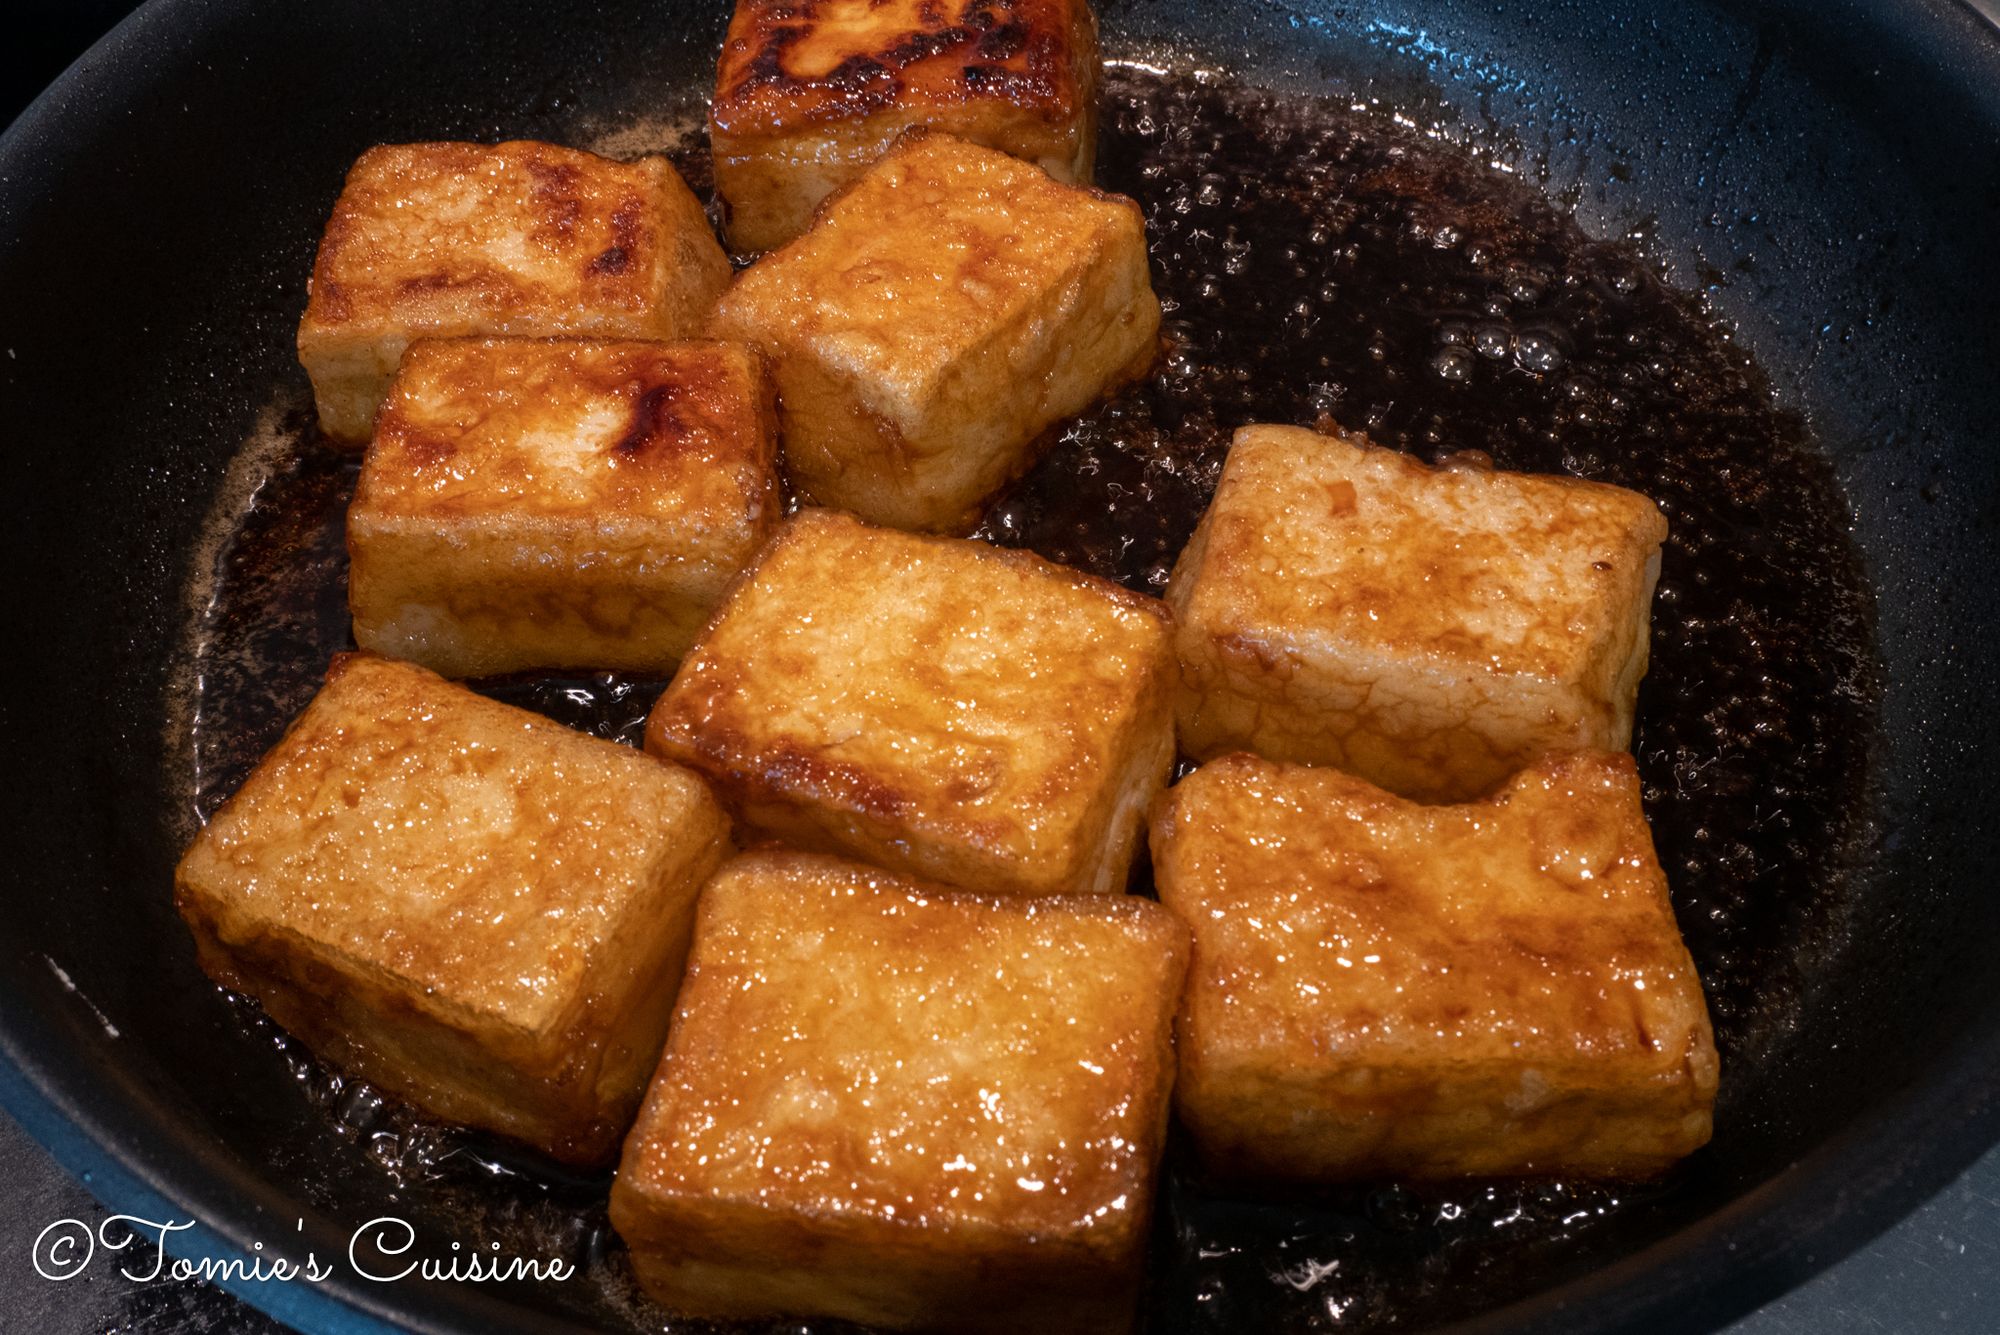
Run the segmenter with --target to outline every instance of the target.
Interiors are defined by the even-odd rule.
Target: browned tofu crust
[[[1063,130],[1073,126],[1096,87],[1097,50],[1094,18],[1081,0],[738,0],[720,58],[710,123],[725,135],[781,133],[915,104],[934,111],[987,102]]]
[[[749,827],[797,846],[844,853],[884,867],[979,891],[1030,894],[1122,891],[1145,811],[1171,764],[1173,667],[1168,616],[1159,602],[1033,556],[970,541],[921,537],[868,526],[836,512],[805,510],[782,527],[712,621],[649,717],[646,749],[707,773]]]
[[[538,141],[512,141],[494,145],[444,142],[375,146],[357,159],[325,230],[316,259],[302,337],[358,328],[399,328],[416,335],[577,332],[665,338],[691,328],[728,277],[728,268],[714,264],[699,206],[666,159],[651,156],[629,164]],[[703,282],[677,282],[683,272],[699,273]]]
[[[176,905],[194,933],[201,964],[220,984],[256,997],[272,1017],[326,1058],[445,1118],[493,1129],[572,1163],[601,1164],[617,1149],[663,1040],[701,883],[728,852],[728,820],[696,775],[479,696],[417,667],[361,654],[336,658],[321,692],[186,851],[176,874]]]
[[[1545,750],[1624,748],[1629,742],[1637,687],[1647,667],[1651,598],[1667,524],[1655,505],[1637,492],[1581,479],[1499,472],[1485,466],[1433,466],[1355,436],[1331,436],[1291,427],[1253,426],[1237,431],[1214,499],[1176,566],[1166,598],[1176,613],[1184,688],[1179,709],[1181,747],[1199,760],[1243,749],[1276,759],[1341,768],[1406,796],[1452,802],[1487,792]]]
[[[1179,1024],[1179,1111],[1212,1169],[1223,1176],[1315,1181],[1536,1174],[1622,1178],[1651,1176],[1708,1141],[1719,1066],[1699,981],[1680,936],[1641,808],[1636,769],[1629,755],[1585,752],[1545,756],[1490,799],[1447,808],[1410,803],[1347,775],[1234,755],[1207,764],[1168,793],[1153,824],[1152,849],[1160,898],[1194,933],[1193,961]]]
[[[1154,903],[1120,895],[1024,900],[953,893],[834,858],[770,850],[726,864],[704,891],[688,971],[669,1041],[613,1187],[611,1213],[644,1286],[673,1312],[711,1317],[834,1316],[881,1326],[961,1330],[1103,1331],[1129,1326],[1173,1077],[1171,1025],[1186,965],[1186,932]]]
[[[825,208],[810,232],[752,265],[717,303],[710,334],[753,343],[770,357],[777,378],[787,476],[806,499],[900,528],[951,533],[970,532],[985,500],[1032,464],[1046,428],[1148,368],[1158,352],[1159,303],[1151,288],[1142,214],[1132,200],[1060,184],[1032,165],[943,134],[912,133]]]
[[[382,410],[349,514],[350,598],[358,644],[455,677],[544,668],[668,672],[781,517],[773,391],[757,354],[741,344],[490,339],[421,341],[408,350]]]
[[[297,345],[313,380],[327,430],[339,440],[365,440],[372,407],[364,390],[378,398],[404,347],[415,338],[506,334],[540,336],[570,334],[615,338],[676,338],[696,333],[731,271],[699,203],[664,157],[624,163],[537,141],[513,141],[493,145],[447,142],[379,146],[364,153],[351,170],[321,240]]]
[[[796,237],[821,199],[865,170],[904,127],[927,125],[1036,163],[1063,180],[1086,185],[1091,178],[1100,76],[1096,21],[1083,0],[739,0],[722,50],[709,122],[718,193],[731,205],[730,235],[740,250],[766,250]]]

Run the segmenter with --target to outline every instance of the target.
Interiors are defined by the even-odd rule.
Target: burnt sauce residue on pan
[[[1528,185],[1346,106],[1259,94],[1218,81],[1117,71],[1108,84],[1099,183],[1144,204],[1169,347],[1152,376],[1062,430],[1043,462],[995,505],[980,534],[1157,593],[1213,489],[1231,428],[1249,422],[1338,425],[1427,458],[1477,449],[1505,468],[1572,474],[1634,487],[1655,499],[1671,521],[1636,743],[1649,813],[1684,929],[1707,986],[1725,1064],[1721,1137],[1730,1135],[1730,1083],[1753,1079],[1758,1053],[1789,1021],[1798,953],[1812,939],[1858,828],[1876,691],[1866,598],[1832,475],[1746,355],[1629,249],[1590,241]],[[1203,1189],[1174,1144],[1161,1194],[1151,1293],[1155,1329],[1276,1329],[1417,1325],[1495,1303],[1590,1261],[1592,1241],[1641,1236],[1701,1165],[1644,1188],[1552,1182],[1356,1189],[1273,1203]],[[191,673],[197,810],[212,811],[310,696],[328,655],[346,646],[341,521],[356,466],[312,439],[301,411],[297,449],[274,465],[222,550]],[[399,1200],[511,1255],[567,1255],[584,1273],[529,1299],[618,1323],[645,1321],[603,1217],[603,1180],[562,1176],[478,1137],[432,1125],[319,1066],[245,1007],[246,1022],[278,1045],[335,1134],[392,1181]],[[489,684],[490,693],[607,737],[635,743],[659,682],[607,677]],[[691,180],[708,178],[699,147],[680,154]]]

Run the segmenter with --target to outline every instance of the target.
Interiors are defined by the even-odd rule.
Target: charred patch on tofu
[[[1081,83],[1075,76],[1095,54],[1095,28],[1083,0],[960,0],[956,4],[937,0],[742,0],[737,7],[720,62],[713,117],[725,132],[770,130],[871,113],[914,97],[939,106],[983,97],[1006,101],[1023,114],[1062,124],[1076,116],[1096,82]]]
[[[1629,1178],[1653,1175],[1708,1140],[1719,1066],[1700,984],[1679,932],[1641,808],[1636,766],[1625,754],[1576,752],[1542,758],[1487,801],[1453,807],[1419,806],[1347,775],[1234,755],[1204,766],[1168,793],[1151,833],[1160,898],[1194,933],[1196,962],[1179,1021],[1179,1107],[1212,1169],[1223,1176],[1317,1181],[1529,1174]]]
[[[1100,72],[1095,21],[1085,0],[957,0],[825,0],[804,4],[740,0],[722,52],[710,117],[718,191],[730,205],[730,236],[739,250],[768,250],[798,235],[821,200],[866,169],[905,127],[930,126],[1035,162],[1067,182],[1087,183],[1091,176]]]
[[[662,442],[672,443],[685,440],[689,434],[685,421],[680,418],[673,405],[677,390],[671,385],[661,384],[647,387],[639,393],[633,407],[630,429],[612,443],[609,450],[613,455],[627,458],[636,457],[650,445]]]
[[[611,216],[613,235],[612,244],[592,258],[588,267],[593,274],[609,276],[624,275],[634,267],[636,257],[643,258],[646,238],[642,228],[643,202],[633,200],[614,210]]]

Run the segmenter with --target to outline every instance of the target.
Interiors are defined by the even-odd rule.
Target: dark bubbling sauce
[[[1815,940],[1861,828],[1877,688],[1869,603],[1833,474],[1747,355],[1686,296],[1668,289],[1632,248],[1593,241],[1530,186],[1364,111],[1201,79],[1116,70],[1108,82],[1098,183],[1144,205],[1168,348],[1152,376],[1059,430],[1042,462],[992,508],[979,534],[1156,593],[1210,496],[1232,428],[1250,422],[1337,425],[1427,458],[1477,449],[1501,467],[1593,477],[1649,494],[1671,521],[1635,742],[1649,814],[1684,931],[1706,986],[1725,1064],[1719,1136],[1730,1132],[1730,1091],[1791,1021],[1799,957]],[[1150,1325],[1169,1330],[1307,1330],[1419,1326],[1499,1303],[1589,1259],[1593,1236],[1631,1231],[1682,1189],[1680,1176],[1640,1187],[1541,1181],[1323,1191],[1285,1202],[1235,1198],[1203,1188],[1170,1144],[1151,1261]],[[196,629],[193,803],[206,817],[311,696],[329,655],[347,646],[341,521],[356,465],[315,440],[300,412],[295,451],[272,467],[219,556],[213,595]],[[319,1065],[245,1005],[246,1024],[263,1028],[330,1122],[409,1201],[512,1254],[569,1256],[585,1274],[526,1298],[618,1326],[659,1324],[634,1291],[603,1209],[604,1178],[573,1178],[473,1134],[436,1126]],[[635,744],[661,682],[601,677],[486,683],[483,690],[596,734]],[[678,153],[692,182],[707,181],[704,151]]]

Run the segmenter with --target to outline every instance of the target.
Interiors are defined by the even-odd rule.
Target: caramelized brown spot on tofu
[[[491,275],[477,275],[470,278],[447,272],[438,272],[401,279],[396,284],[398,291],[407,296],[417,296],[444,291],[462,285],[483,282],[492,283],[497,280]]]
[[[657,384],[645,387],[634,402],[630,429],[609,446],[612,454],[623,457],[635,457],[651,445],[671,446],[687,439],[689,435],[688,425],[675,410],[676,387],[670,384]]]
[[[875,820],[896,821],[912,811],[913,796],[890,785],[862,766],[829,759],[811,749],[787,742],[759,746],[753,737],[709,726],[700,731],[693,742],[704,764],[711,773],[731,776],[719,780],[724,789],[753,802],[759,790],[816,795],[834,805]]]
[[[777,501],[759,414],[768,393],[755,355],[740,345],[715,342],[602,342],[566,339],[429,340],[412,345],[380,422],[355,504],[367,513],[419,512],[432,518],[528,510],[602,519],[618,515],[671,519],[704,529],[741,520],[748,504],[774,515]],[[460,467],[443,466],[473,451]]]
[[[559,250],[570,246],[584,213],[584,202],[579,193],[580,174],[574,164],[530,162],[529,171],[534,183],[533,198],[541,213],[539,224],[531,235],[552,250]]]
[[[595,273],[606,275],[621,275],[630,268],[635,254],[643,250],[644,238],[642,231],[645,205],[643,200],[634,198],[626,201],[611,214],[614,243],[591,261],[590,268]]]

